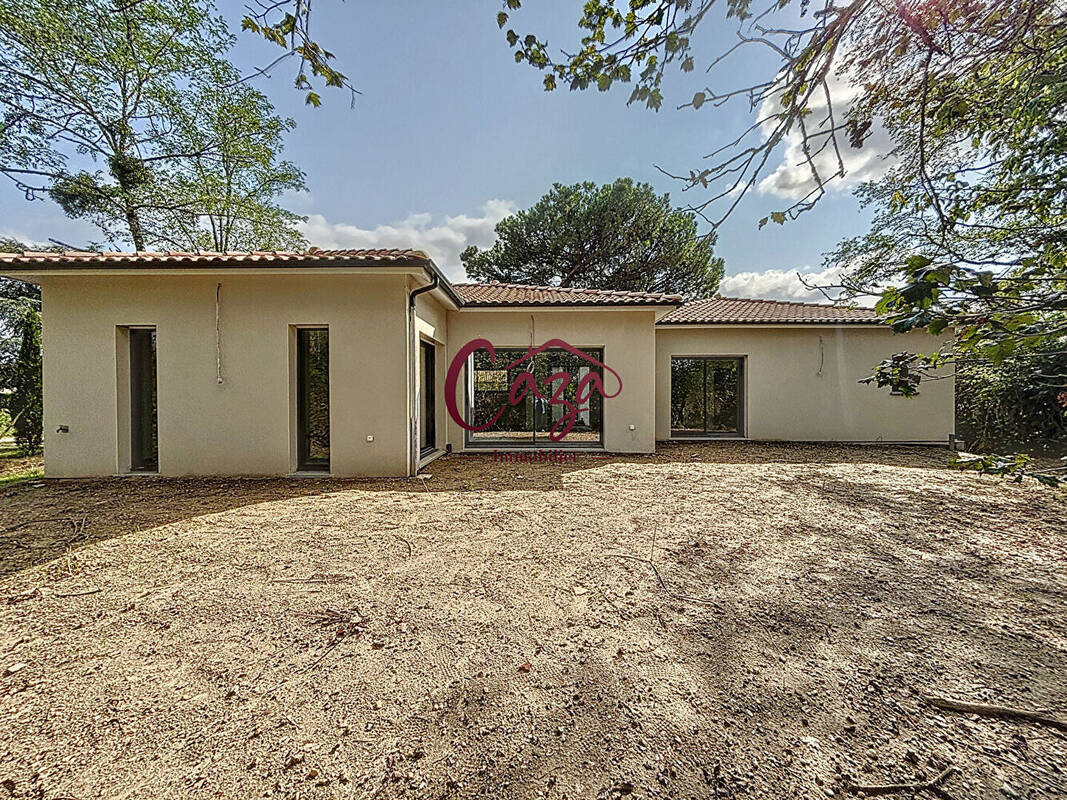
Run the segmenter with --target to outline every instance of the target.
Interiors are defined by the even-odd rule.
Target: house
[[[920,396],[906,399],[856,382],[897,350],[930,351],[940,343],[923,332],[895,337],[870,311],[798,303],[717,298],[688,302],[667,294],[489,284],[451,284],[424,252],[411,250],[314,250],[304,253],[0,253],[0,274],[40,284],[43,295],[45,470],[49,476],[92,476],[147,472],[169,475],[280,475],[327,472],[339,476],[405,476],[447,451],[557,449],[651,454],[662,440],[721,438],[809,441],[947,442],[954,429],[952,378],[924,384]]]

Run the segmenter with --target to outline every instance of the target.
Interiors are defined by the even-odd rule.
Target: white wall
[[[470,309],[449,313],[449,334],[448,357],[449,363],[461,348],[473,339],[486,338],[497,348],[539,346],[549,339],[559,338],[576,347],[603,347],[604,362],[619,373],[623,383],[620,395],[604,400],[603,447],[610,452],[653,452],[655,445],[655,335],[653,310],[638,307],[624,310],[589,308],[508,310]],[[464,449],[464,430],[449,418],[449,437],[455,450]],[[463,409],[462,383],[457,390],[457,405]],[[608,392],[614,391],[610,376],[605,376],[605,387]]]
[[[672,356],[700,355],[745,357],[744,415],[747,438],[769,440],[822,441],[904,441],[945,442],[954,431],[954,387],[952,378],[922,383],[920,396],[911,399],[892,395],[886,390],[856,383],[884,359],[899,351],[930,352],[938,348],[940,341],[922,332],[896,336],[889,328],[858,326],[808,326],[780,327],[751,325],[678,328],[663,326],[657,329],[656,384],[656,439],[670,439],[670,365]]]
[[[231,272],[219,275],[107,276],[46,275],[42,280],[46,475],[61,477],[117,474],[129,467],[120,456],[120,396],[129,389],[121,380],[116,326],[153,325],[157,327],[159,462],[160,474],[283,475],[293,471],[291,325],[326,325],[330,331],[331,472],[338,476],[407,474],[407,275],[244,275]],[[223,282],[221,310],[223,385],[216,382],[215,289]],[[56,433],[58,425],[70,425],[70,433]]]
[[[614,452],[653,452],[656,440],[670,438],[670,356],[716,355],[745,357],[745,433],[751,439],[944,442],[953,430],[953,380],[924,383],[920,397],[910,400],[856,382],[880,361],[898,350],[934,350],[938,341],[921,333],[895,338],[888,329],[850,326],[831,327],[711,326],[700,328],[654,328],[654,310],[577,308],[509,310],[483,309],[448,310],[429,294],[418,297],[413,330],[409,324],[407,293],[415,285],[406,274],[248,274],[228,273],[186,275],[46,275],[42,278],[44,331],[45,469],[50,477],[110,475],[127,471],[128,375],[124,372],[120,326],[155,325],[158,336],[159,469],[163,475],[283,475],[294,471],[293,325],[327,325],[330,331],[331,472],[340,476],[406,475],[419,359],[409,360],[410,347],[421,339],[437,343],[437,445],[464,449],[464,431],[447,416],[444,383],[451,358],[470,340],[483,337],[499,347],[525,347],[558,337],[578,347],[603,347],[605,362],[623,377],[622,393],[604,402],[604,449]],[[222,386],[216,383],[215,288],[221,280]]]

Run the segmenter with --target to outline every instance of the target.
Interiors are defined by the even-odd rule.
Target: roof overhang
[[[590,302],[564,302],[552,303],[502,304],[474,303],[465,302],[460,310],[464,312],[475,312],[498,313],[502,312],[537,313],[548,313],[572,311],[591,312],[634,311],[654,312],[657,321],[676,308],[676,304],[641,303],[627,304],[613,304]]]
[[[313,258],[286,260],[283,265],[269,266],[262,261],[230,260],[221,257],[209,264],[194,266],[182,261],[112,260],[94,262],[83,259],[41,261],[37,263],[22,261],[6,265],[0,259],[0,275],[40,285],[42,278],[57,276],[169,276],[200,275],[204,276],[241,275],[411,275],[420,286],[431,285],[436,274],[439,284],[433,293],[457,309],[462,303],[451,284],[431,259],[414,257],[386,262],[380,259],[332,259],[328,261]]]
[[[721,329],[725,328],[748,329],[815,329],[868,328],[888,330],[889,326],[885,322],[863,320],[861,321],[828,321],[810,322],[806,321],[786,322],[745,322],[741,321],[721,322],[706,322],[702,323],[690,322],[681,323],[667,322],[658,322],[656,328],[662,330],[685,329]]]

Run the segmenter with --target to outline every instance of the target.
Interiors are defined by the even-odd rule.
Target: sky
[[[699,193],[658,172],[656,165],[677,174],[707,164],[702,158],[750,122],[745,105],[676,110],[706,84],[721,90],[766,74],[766,65],[749,56],[736,59],[710,81],[698,64],[733,43],[735,26],[720,18],[706,20],[697,42],[698,68],[692,74],[670,73],[664,85],[665,102],[659,113],[626,104],[630,89],[624,85],[607,92],[543,91],[540,72],[516,62],[496,21],[500,0],[454,0],[445,4],[423,0],[322,0],[314,10],[313,32],[360,91],[353,109],[344,90],[322,90],[323,106],[305,107],[302,93],[292,88],[296,63],[284,63],[254,85],[269,96],[279,112],[297,121],[283,154],[305,170],[309,192],[285,196],[283,205],[308,218],[303,227],[310,244],[324,248],[405,247],[425,249],[453,280],[465,278],[458,255],[470,243],[484,248],[494,241],[493,226],[508,213],[529,206],[557,182],[609,182],[622,175],[650,183],[680,206],[702,201]],[[864,232],[870,219],[850,193],[856,181],[880,170],[877,146],[849,155],[850,177],[798,221],[758,229],[758,219],[788,206],[804,180],[794,141],[786,145],[766,182],[744,199],[718,231],[717,255],[724,257],[727,276],[719,290],[728,296],[818,300],[795,276],[799,272],[816,281],[833,278],[822,266],[822,256],[842,238]],[[12,187],[0,187],[0,233],[39,243],[51,237],[79,247],[100,236],[91,225],[68,219],[50,199],[28,202]],[[576,43],[580,0],[528,0],[508,23],[521,33],[536,31],[555,52]],[[278,52],[242,33],[231,52],[231,59],[246,71],[270,61]],[[218,10],[236,32],[244,3],[224,0]]]

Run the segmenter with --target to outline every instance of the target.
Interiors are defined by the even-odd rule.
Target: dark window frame
[[[312,333],[326,333],[327,360],[329,357],[329,328],[325,326],[302,326],[296,328],[296,389],[297,401],[296,405],[297,425],[297,470],[302,471],[329,472],[331,464],[330,454],[324,459],[311,456],[310,439],[308,431],[309,400],[310,390],[307,377],[308,369],[308,339]],[[329,419],[329,370],[327,366],[327,422]]]
[[[669,404],[673,404],[674,396],[674,364],[675,360],[703,361],[702,383],[702,392],[704,400],[703,413],[703,430],[695,431],[674,428],[673,409],[670,410],[670,439],[690,440],[697,439],[726,439],[747,438],[747,416],[745,412],[747,403],[747,357],[736,355],[705,355],[671,354],[670,359],[670,368],[671,380]],[[738,373],[737,404],[737,431],[708,431],[707,406],[707,362],[732,361],[737,363]]]
[[[129,471],[139,473],[157,473],[159,468],[158,451],[159,444],[158,429],[158,335],[155,326],[131,326],[126,329],[128,340],[129,376],[129,432],[130,458]]]
[[[481,436],[475,438],[475,432],[464,429],[464,443],[466,449],[498,449],[502,448],[527,449],[573,449],[602,450],[604,446],[604,439],[606,407],[602,404],[596,441],[568,441],[566,437],[561,442],[554,442],[549,439],[547,433],[542,432],[544,439],[539,439],[536,430],[531,429],[529,439],[490,438]],[[474,383],[473,354],[464,366],[465,407],[464,411],[467,422],[471,424],[474,417]],[[578,345],[578,349],[591,355],[602,363],[604,362],[604,345],[586,346]],[[502,353],[508,351],[528,352],[530,346],[514,345],[496,347],[497,361],[501,361]],[[535,369],[534,375],[538,378],[538,386],[541,387],[540,376]]]
[[[419,448],[420,458],[424,458],[437,450],[436,425],[436,367],[437,347],[436,343],[430,340],[423,339],[419,341],[420,365],[420,392],[423,396],[420,403],[419,412],[419,429],[420,437]],[[426,405],[427,413],[423,415],[423,405]],[[426,446],[421,442],[424,437],[427,441]]]

